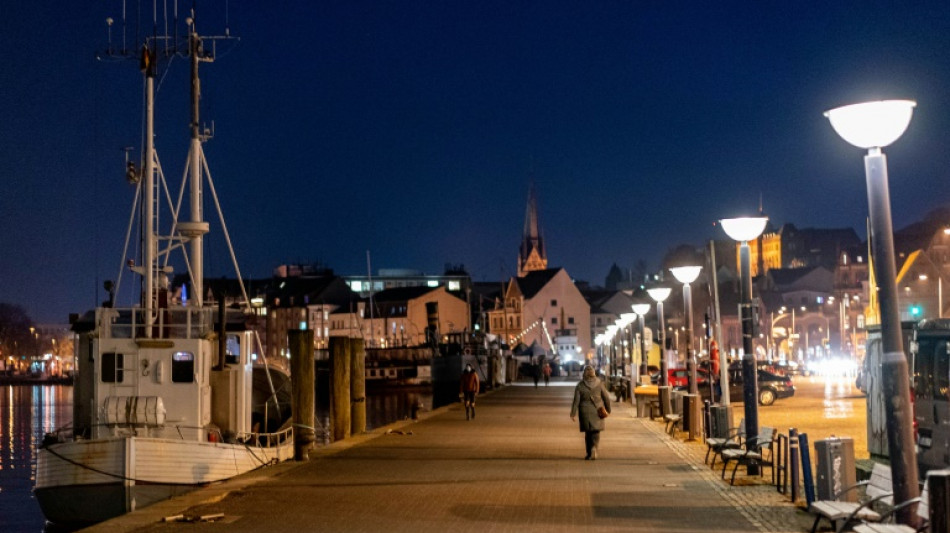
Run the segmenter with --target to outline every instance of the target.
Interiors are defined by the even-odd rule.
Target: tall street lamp
[[[643,376],[649,375],[647,356],[645,333],[645,314],[649,311],[651,306],[647,303],[638,303],[632,305],[632,309],[637,316],[639,324],[640,346],[641,362],[640,371],[640,375]]]
[[[658,327],[657,327],[659,346],[660,376],[659,386],[668,387],[668,365],[665,352],[665,338],[666,340],[664,318],[663,303],[668,297],[671,291],[670,287],[656,287],[646,290],[651,298],[656,302],[657,310]]]
[[[918,477],[913,436],[908,367],[907,361],[903,351],[896,281],[896,269],[886,159],[881,149],[897,140],[908,127],[916,103],[908,100],[891,100],[862,103],[836,108],[824,113],[837,133],[847,142],[869,151],[864,159],[869,210],[873,266],[878,288],[882,345],[882,389],[884,397],[888,444],[892,473],[894,501],[907,501],[918,496]],[[898,522],[913,526],[916,522],[912,505],[898,511]]]
[[[632,312],[630,313],[623,313],[620,315],[621,319],[621,325],[622,329],[626,335],[623,342],[626,343],[627,348],[626,352],[629,356],[631,363],[629,378],[631,382],[631,392],[634,385],[636,371],[636,366],[633,361],[633,354],[635,343],[635,338],[632,325],[636,320],[636,314]],[[626,369],[624,369],[624,374],[626,374]]]
[[[764,229],[768,220],[767,217],[742,217],[721,220],[721,226],[730,238],[740,242],[740,304],[743,344],[742,368],[745,427],[748,450],[753,451],[753,437],[758,435],[757,368],[753,346],[753,338],[754,332],[751,294],[752,290],[749,241],[758,237]],[[747,470],[750,475],[758,473],[758,465],[750,463]],[[728,383],[723,383],[723,392],[728,391]]]
[[[670,271],[678,281],[683,284],[684,308],[686,315],[687,330],[686,333],[686,355],[687,367],[689,378],[689,394],[698,394],[697,373],[695,354],[692,347],[693,327],[693,323],[692,302],[690,284],[695,281],[701,271],[702,266],[683,266],[679,267],[671,268]]]
[[[688,424],[689,441],[697,440],[702,429],[701,412],[698,389],[697,368],[697,362],[695,352],[693,348],[693,319],[691,289],[690,285],[698,276],[702,268],[701,266],[683,266],[669,269],[675,278],[683,284],[684,306],[687,326],[686,337],[686,357],[689,382],[689,393],[685,398],[684,412],[688,413],[688,418],[683,418]]]

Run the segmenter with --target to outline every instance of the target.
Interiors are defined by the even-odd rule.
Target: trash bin
[[[730,410],[728,406],[717,404],[710,406],[710,436],[716,438],[728,438],[731,426],[730,416]]]
[[[667,415],[672,413],[671,396],[671,389],[667,386],[658,386],[658,394],[661,416],[665,417]]]
[[[853,440],[848,437],[839,438],[831,437],[827,439],[815,441],[814,445],[817,457],[817,473],[816,484],[818,500],[834,500],[837,493],[856,484],[856,469]],[[857,491],[851,490],[837,498],[842,501],[857,502],[858,498]]]

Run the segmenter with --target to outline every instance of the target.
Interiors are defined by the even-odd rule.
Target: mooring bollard
[[[294,456],[297,461],[308,461],[308,452],[312,447],[315,440],[315,371],[313,349],[313,330],[288,330],[288,339],[291,352],[292,410],[294,429]]]
[[[790,483],[791,489],[791,500],[794,504],[799,498],[799,487],[800,483],[799,476],[800,449],[799,448],[800,442],[797,428],[789,428],[789,456],[788,467],[792,476],[785,476]]]

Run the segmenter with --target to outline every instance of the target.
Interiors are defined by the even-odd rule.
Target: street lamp
[[[632,383],[633,379],[635,366],[633,363],[633,349],[635,344],[633,330],[631,326],[636,320],[636,314],[631,312],[632,313],[621,313],[619,322],[622,333],[627,334],[623,341],[627,347],[626,353],[629,354],[631,365],[631,371],[629,377]],[[626,376],[625,359],[621,359],[624,366],[622,374]]]
[[[688,429],[689,435],[688,440],[692,441],[697,439],[701,430],[701,408],[699,399],[696,356],[692,346],[693,334],[693,322],[692,303],[690,283],[696,280],[702,268],[701,266],[683,266],[669,269],[675,278],[683,284],[684,306],[687,321],[686,342],[687,368],[689,380],[689,394],[684,398],[687,402],[688,410],[684,404],[684,410],[689,414],[688,421]]]
[[[692,348],[693,327],[692,302],[690,284],[695,281],[701,271],[702,266],[683,266],[669,269],[675,278],[682,283],[684,287],[683,292],[687,326],[686,339],[686,355],[687,367],[689,378],[689,390],[690,394],[698,394],[697,374],[695,354]]]
[[[869,212],[874,275],[878,286],[882,347],[882,389],[884,400],[889,453],[892,471],[894,501],[907,501],[918,496],[918,476],[913,435],[908,366],[903,347],[896,281],[896,272],[886,159],[881,149],[897,140],[904,132],[909,124],[916,102],[907,100],[891,100],[862,103],[836,108],[824,113],[837,133],[847,142],[869,151],[864,159]],[[916,518],[911,507],[898,510],[898,522],[914,526]]]
[[[741,217],[721,220],[721,226],[730,238],[740,242],[740,304],[743,344],[742,371],[743,381],[743,397],[746,434],[749,438],[747,444],[749,451],[753,451],[753,437],[758,435],[757,368],[753,346],[753,328],[751,268],[749,241],[758,237],[766,227],[767,217]],[[722,388],[724,394],[728,394],[727,372],[723,371]],[[747,470],[750,475],[758,473],[758,465],[750,463]]]
[[[664,320],[663,303],[668,297],[671,291],[670,287],[655,287],[647,290],[648,294],[657,303],[657,309],[658,325],[657,330],[659,338],[659,347],[660,375],[659,386],[668,387],[668,365],[665,352],[665,327]]]
[[[645,314],[649,311],[651,306],[647,303],[638,303],[632,305],[632,309],[637,316],[639,323],[640,345],[641,360],[640,375],[645,377],[649,374],[647,357],[645,333]]]

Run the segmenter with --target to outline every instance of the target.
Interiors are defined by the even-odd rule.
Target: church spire
[[[523,234],[519,252],[518,269],[518,276],[522,278],[528,271],[543,270],[547,268],[547,260],[538,212],[534,180],[532,175],[529,187],[525,216]]]

